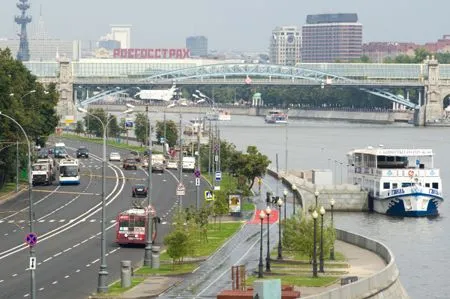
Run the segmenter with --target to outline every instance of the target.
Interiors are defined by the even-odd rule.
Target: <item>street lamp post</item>
[[[295,184],[292,184],[292,185],[291,189],[292,187],[293,199],[293,214],[294,216],[296,212],[295,210],[297,195],[296,193],[297,189],[297,188]]]
[[[98,274],[98,280],[97,293],[103,293],[108,291],[108,288],[106,280],[108,275],[106,259],[105,252],[106,254],[106,242],[105,238],[106,224],[106,202],[105,189],[106,181],[105,183],[106,173],[106,135],[107,129],[109,122],[114,118],[107,119],[106,124],[97,116],[88,112],[85,108],[78,107],[77,109],[78,111],[89,115],[97,119],[102,126],[103,132],[103,142],[102,165],[102,202],[101,225],[101,257],[100,268]],[[123,114],[128,114],[133,112],[132,105],[126,105],[130,108],[121,113]]]
[[[317,230],[316,225],[318,214],[316,210],[314,210],[312,214],[313,219],[314,223],[313,236],[313,276],[314,278],[318,277],[317,272],[317,254],[316,241],[317,243],[316,230]]]
[[[28,149],[28,165],[27,169],[28,175],[28,189],[29,211],[29,219],[30,233],[34,233],[34,219],[32,191],[32,179],[31,156],[31,147],[29,139],[23,127],[13,118],[9,116],[4,114],[0,110],[0,116],[3,116],[14,122],[20,129],[24,135],[27,143]],[[36,269],[30,269],[31,278],[30,285],[30,289],[31,299],[35,299],[36,295],[35,271]],[[29,250],[29,254],[30,260],[35,257],[35,250],[33,246],[29,246],[30,252]],[[28,93],[32,93],[36,91],[31,91]]]
[[[268,205],[267,208],[266,207],[265,212],[267,216],[267,246],[266,265],[266,272],[271,272],[270,263],[270,236],[269,225],[270,219],[271,209]]]
[[[263,261],[263,221],[265,217],[265,213],[262,209],[259,215],[261,224],[260,241],[260,252],[258,268],[258,278],[262,278],[263,276],[263,266],[264,268]]]
[[[287,200],[288,190],[286,189],[285,188],[283,192],[284,200],[284,204],[285,202],[284,209],[284,223],[286,223],[286,212]]]
[[[318,190],[317,189],[314,193],[315,197],[315,209],[317,209],[318,205],[318,198],[320,194]]]
[[[335,203],[335,200],[333,198],[330,200],[331,212],[331,226],[334,231],[334,226],[333,211]],[[333,241],[330,251],[330,260],[335,260],[334,247],[334,243]]]
[[[320,208],[321,222],[321,228],[320,245],[320,267],[319,271],[322,273],[324,273],[324,262],[323,245],[323,226],[325,210],[323,206]]]
[[[281,230],[281,216],[281,206],[283,205],[283,201],[280,197],[280,199],[278,199],[277,203],[279,211],[279,232],[278,249],[278,255],[277,259],[280,260],[282,260],[282,247]]]
[[[152,148],[152,129],[149,111],[148,106],[146,108],[148,123],[149,128],[148,129],[148,147],[149,153],[148,162],[147,193],[147,209],[151,209],[150,208],[152,197]],[[152,240],[153,232],[152,230],[153,226],[152,211],[149,210],[147,222],[146,235],[146,240],[144,254],[144,266],[150,267],[152,263]]]

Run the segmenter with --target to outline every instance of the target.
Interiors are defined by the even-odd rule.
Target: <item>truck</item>
[[[152,172],[158,172],[156,171],[163,173],[165,169],[166,160],[163,154],[152,154]]]
[[[185,171],[191,171],[193,172],[195,168],[195,157],[183,157],[182,162],[182,170]]]
[[[50,163],[46,162],[37,162],[33,164],[32,165],[32,186],[40,184],[51,185],[55,179],[54,170],[53,166]]]

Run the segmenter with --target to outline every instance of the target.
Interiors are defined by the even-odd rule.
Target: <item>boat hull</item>
[[[385,215],[404,217],[414,217],[437,216],[439,215],[438,207],[443,201],[442,197],[421,193],[412,193],[408,194],[404,194],[392,196],[384,198],[374,198],[373,203],[374,211]]]

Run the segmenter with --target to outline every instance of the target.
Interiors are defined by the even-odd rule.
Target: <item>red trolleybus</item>
[[[154,207],[150,206],[145,208],[133,208],[125,211],[118,214],[116,221],[116,241],[119,245],[132,244],[146,244],[146,231],[149,212],[154,218],[155,214]],[[153,227],[153,233],[152,240],[156,239],[156,231]]]

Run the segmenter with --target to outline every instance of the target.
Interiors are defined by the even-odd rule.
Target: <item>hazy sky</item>
[[[204,35],[209,38],[209,49],[266,50],[272,29],[280,25],[304,25],[307,14],[328,13],[357,13],[363,26],[363,41],[410,41],[422,43],[435,40],[450,32],[450,0],[421,1],[417,0],[241,0],[111,0],[32,0],[30,12],[34,19],[32,25],[37,24],[41,4],[46,28],[50,36],[55,38],[88,40],[97,41],[99,37],[109,32],[109,24],[132,24],[132,46],[137,47],[184,47],[185,37],[191,35]],[[16,7],[16,0],[0,0],[2,3],[0,11],[0,37],[11,37],[18,32],[18,26],[14,24],[13,16],[20,12]]]

